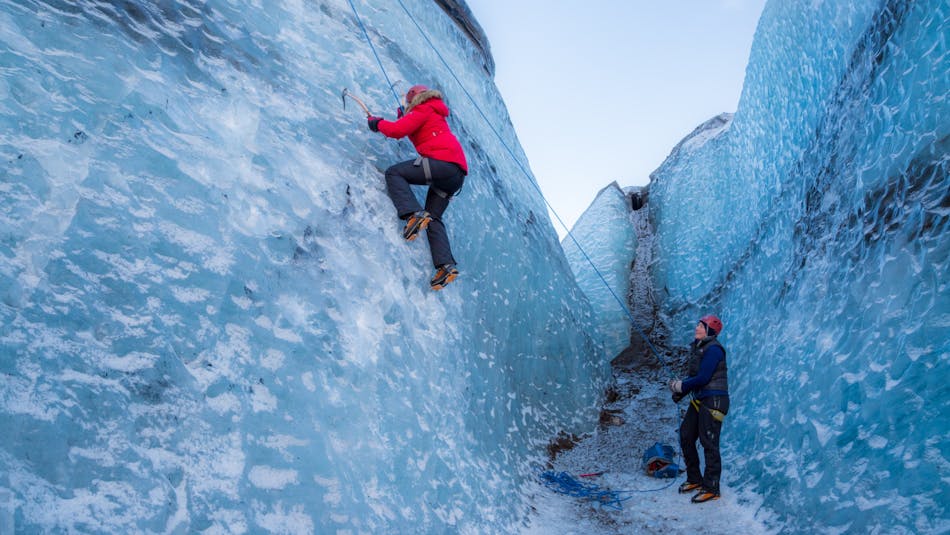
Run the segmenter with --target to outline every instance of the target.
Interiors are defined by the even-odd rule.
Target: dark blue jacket
[[[682,393],[693,392],[694,398],[701,399],[712,396],[728,396],[726,357],[725,350],[714,337],[708,337],[702,340],[694,340],[691,345],[692,355],[689,371],[692,376],[682,381]]]

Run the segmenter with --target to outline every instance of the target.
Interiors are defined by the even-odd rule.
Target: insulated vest
[[[691,359],[689,365],[689,375],[692,377],[698,375],[704,351],[710,344],[714,344],[723,350],[723,358],[718,364],[709,382],[705,385],[697,393],[708,391],[719,391],[728,394],[726,355],[725,348],[721,345],[715,337],[707,337],[698,343],[692,346],[691,355]]]

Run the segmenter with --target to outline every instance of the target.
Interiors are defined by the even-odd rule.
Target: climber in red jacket
[[[436,272],[430,283],[432,290],[440,290],[459,275],[452,255],[446,229],[441,219],[450,199],[462,186],[468,171],[465,155],[459,142],[450,129],[446,120],[450,112],[443,100],[440,92],[420,85],[410,87],[405,97],[405,111],[400,107],[397,121],[388,121],[374,115],[367,118],[370,130],[398,139],[408,136],[419,154],[418,158],[393,165],[385,171],[388,193],[394,204],[399,218],[406,221],[402,236],[408,241],[414,240],[420,231],[426,230],[432,258]],[[429,185],[424,209],[419,204],[409,187],[415,185]]]

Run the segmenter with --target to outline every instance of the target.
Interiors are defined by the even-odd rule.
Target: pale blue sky
[[[647,185],[650,173],[660,165],[675,144],[702,122],[722,112],[735,112],[740,96],[754,31],[766,0],[569,0],[466,0],[487,35],[496,65],[495,81],[505,101],[520,140],[546,199],[570,228],[601,189],[615,179],[621,186]],[[554,220],[555,229],[563,237],[566,231]]]

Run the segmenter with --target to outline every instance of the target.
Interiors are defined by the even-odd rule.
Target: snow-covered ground
[[[536,510],[521,535],[581,534],[678,533],[689,531],[707,534],[766,534],[776,532],[766,527],[764,513],[760,511],[761,499],[723,483],[721,500],[698,504],[690,503],[691,494],[679,494],[677,488],[686,478],[682,474],[674,480],[651,478],[640,467],[643,452],[657,441],[672,445],[677,451],[677,463],[682,467],[677,436],[680,409],[685,409],[685,401],[675,408],[663,383],[663,372],[645,366],[616,370],[617,388],[621,393],[621,399],[604,407],[610,411],[621,410],[617,414],[624,422],[620,425],[601,425],[594,434],[581,440],[575,447],[560,454],[552,463],[554,472],[565,471],[575,476],[604,471],[600,477],[580,479],[606,490],[621,491],[622,509],[618,510],[589,501],[557,493],[539,482],[533,505]],[[724,479],[728,479],[729,462],[724,457]],[[729,444],[724,440],[723,449],[728,450]]]
[[[690,503],[691,494],[678,494],[678,485],[686,479],[684,473],[673,480],[648,477],[641,467],[643,453],[657,442],[673,445],[680,468],[684,467],[679,451],[678,428],[687,401],[674,405],[665,384],[681,359],[670,355],[676,351],[658,345],[664,364],[638,338],[639,334],[634,333],[634,343],[617,361],[625,364],[614,367],[613,386],[617,397],[603,407],[601,423],[593,434],[583,438],[570,449],[561,452],[551,463],[550,471],[567,472],[583,483],[614,491],[622,501],[620,509],[593,501],[561,494],[539,482],[532,504],[535,509],[522,535],[577,534],[679,533],[691,531],[707,534],[764,534],[774,532],[765,525],[766,513],[760,510],[761,498],[729,486],[728,429],[724,430],[722,446],[724,471],[720,500],[699,504]],[[630,212],[630,223],[637,230],[636,261],[631,271],[629,303],[631,315],[656,346],[657,341],[670,338],[661,324],[657,330],[656,307],[649,270],[652,259],[654,237],[646,209]],[[582,478],[578,475],[604,472],[599,476]]]

